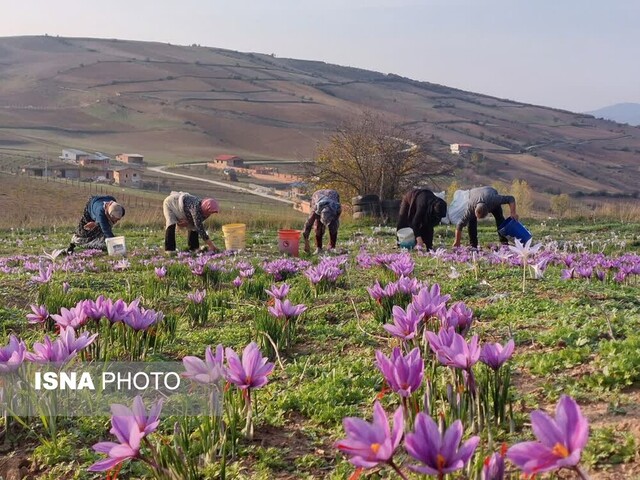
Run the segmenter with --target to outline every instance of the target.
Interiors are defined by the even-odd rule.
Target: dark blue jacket
[[[110,238],[114,237],[110,223],[105,210],[105,202],[116,201],[116,199],[112,196],[94,196],[89,200],[88,207],[89,214],[92,220],[96,222],[100,226],[105,238]]]

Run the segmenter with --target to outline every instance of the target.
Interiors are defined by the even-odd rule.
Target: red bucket
[[[291,256],[298,257],[299,255],[299,250],[300,230],[295,230],[282,229],[278,231],[278,247],[279,251],[286,254]]]

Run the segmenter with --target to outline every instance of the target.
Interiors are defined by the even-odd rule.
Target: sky
[[[315,60],[389,73],[516,101],[582,112],[624,102],[640,103],[640,0],[257,0],[0,0],[0,36],[35,35],[54,35],[156,41],[182,45],[194,44],[301,59]]]

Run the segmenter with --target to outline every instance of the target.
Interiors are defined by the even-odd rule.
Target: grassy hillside
[[[370,109],[425,135],[437,156],[458,164],[462,183],[469,185],[524,178],[537,190],[548,193],[605,191],[615,194],[636,192],[640,183],[640,128],[597,119],[592,116],[514,102],[393,75],[327,64],[205,47],[191,47],[133,41],[46,37],[0,38],[0,157],[57,156],[62,148],[71,147],[114,154],[126,151],[142,152],[150,163],[163,164],[203,160],[222,153],[233,153],[252,159],[268,158],[299,160],[311,157],[317,142],[324,140],[338,124]],[[449,143],[471,143],[471,152],[464,156],[449,155]]]

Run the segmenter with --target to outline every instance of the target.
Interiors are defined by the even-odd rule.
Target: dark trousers
[[[477,223],[477,219],[474,214],[470,220],[468,226],[468,232],[471,246],[477,249],[478,245]],[[496,228],[498,229],[505,219],[502,209],[502,205],[500,205],[490,212],[494,216],[496,224]],[[508,239],[502,235],[498,232],[499,239],[501,244],[508,244]]]
[[[433,249],[434,225],[423,225],[419,232],[414,232],[414,236],[420,236],[425,245],[425,246],[428,251]]]
[[[176,225],[172,225],[167,227],[165,231],[165,251],[176,251]],[[188,246],[189,250],[197,250],[199,247],[199,241],[198,232],[189,230],[188,235]]]

